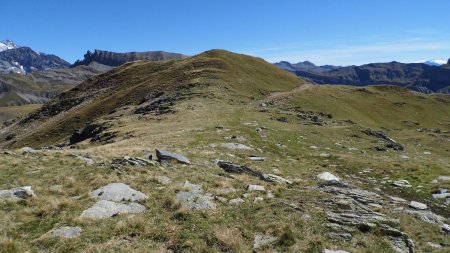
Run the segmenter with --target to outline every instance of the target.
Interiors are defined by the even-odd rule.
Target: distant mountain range
[[[160,51],[120,53],[98,50],[96,50],[92,53],[88,51],[84,56],[84,60],[78,60],[72,65],[66,61],[54,55],[37,52],[28,47],[22,47],[9,40],[6,40],[0,43],[0,106],[7,106],[40,103],[44,103],[61,92],[65,91],[95,75],[107,72],[113,68],[130,61],[143,60],[153,61],[177,59],[186,57],[181,54],[171,53]]]
[[[367,64],[359,66],[351,66],[341,67],[328,65],[324,66],[317,66],[308,61],[295,64],[283,61],[274,64],[281,68],[294,73],[298,76],[318,84],[334,84],[360,86],[375,85],[395,85],[426,93],[438,92],[441,93],[450,93],[450,58],[448,64],[439,64],[446,61],[427,61],[423,63],[402,63],[396,62]]]

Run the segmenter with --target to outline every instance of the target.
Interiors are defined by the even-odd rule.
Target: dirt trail
[[[282,92],[275,92],[268,95],[266,99],[267,101],[271,101],[279,99],[288,97],[294,95],[298,93],[304,92],[304,91],[312,89],[315,85],[308,83],[306,83],[302,85],[293,89],[293,90]]]

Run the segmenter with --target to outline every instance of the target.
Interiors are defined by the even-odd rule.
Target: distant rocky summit
[[[172,53],[161,51],[135,52],[120,53],[100,50],[96,49],[93,53],[89,51],[84,55],[84,59],[76,61],[72,66],[87,65],[94,62],[110,66],[119,66],[127,62],[142,60],[155,61],[166,60],[179,59],[187,57],[177,53]]]
[[[303,71],[319,73],[329,71],[331,70],[341,68],[338,66],[329,65],[317,66],[313,63],[309,61],[300,62],[296,63],[290,63],[286,61],[280,61],[282,62],[275,63],[276,66],[283,69],[294,72],[297,71]]]
[[[57,68],[64,68],[70,66],[68,62],[54,55],[34,52],[35,51],[28,47],[18,47],[16,48],[8,49],[0,52],[0,72],[5,73],[10,73],[10,72],[23,74],[28,73],[35,71],[45,70]]]

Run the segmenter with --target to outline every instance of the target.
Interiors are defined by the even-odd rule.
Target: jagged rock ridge
[[[87,65],[94,62],[110,66],[119,66],[127,62],[139,60],[143,60],[156,61],[165,60],[180,59],[186,57],[184,55],[176,53],[172,53],[161,51],[135,52],[120,53],[100,50],[96,49],[93,53],[89,51],[84,55],[84,59],[76,61],[72,66]]]

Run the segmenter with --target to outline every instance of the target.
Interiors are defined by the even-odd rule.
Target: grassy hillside
[[[13,144],[17,146],[24,145],[39,146],[52,144],[65,138],[76,129],[82,127],[86,123],[108,114],[116,109],[126,105],[136,105],[147,97],[162,91],[165,95],[179,99],[195,96],[219,96],[224,100],[229,100],[247,101],[251,98],[262,98],[264,94],[275,91],[287,91],[304,83],[294,75],[279,69],[260,59],[219,50],[214,50],[186,59],[173,61],[153,62],[139,61],[123,65],[107,73],[93,77],[70,91],[63,93],[45,105],[38,111],[30,115],[17,130],[19,139]],[[20,132],[26,124],[27,133],[20,133]],[[39,124],[32,124],[36,121],[44,122]],[[29,131],[30,127],[35,129]]]
[[[444,199],[434,199],[431,194],[440,188],[450,189],[450,181],[436,180],[441,176],[450,176],[450,113],[450,97],[442,95],[426,95],[390,86],[364,87],[311,85],[259,59],[217,50],[213,50],[188,59],[155,63],[137,62],[124,65],[105,74],[91,78],[76,88],[64,93],[19,124],[1,129],[2,135],[15,134],[14,143],[2,140],[4,145],[14,145],[0,159],[0,189],[31,185],[37,196],[19,202],[7,201],[0,205],[0,248],[6,252],[302,252],[314,253],[328,249],[367,253],[378,252],[395,253],[393,240],[400,244],[405,236],[414,241],[415,252],[448,252],[448,234],[437,224],[411,214],[410,201],[417,201],[427,204],[427,211],[442,216],[445,223],[449,224],[450,213]],[[92,220],[79,216],[97,201],[88,194],[102,185],[121,182],[148,195],[148,199],[139,202],[147,209],[142,213],[127,215],[122,213],[102,220]],[[106,123],[109,127],[105,132],[114,136],[109,142],[102,142],[86,140],[70,146],[50,147],[33,154],[23,154],[18,148],[23,145],[42,146],[67,143],[70,133],[87,122]],[[378,223],[364,226],[349,226],[348,237],[335,236],[343,231],[329,219],[330,212],[352,213],[362,205],[363,213],[376,214],[392,219],[387,224],[397,230],[392,238]],[[187,191],[186,181],[200,185],[216,206],[214,210],[194,211],[184,207],[175,199],[178,192]],[[150,160],[148,166],[119,165],[124,156],[147,158],[150,153],[155,157],[155,147],[186,155],[192,164],[161,164]],[[228,173],[216,165],[217,158],[247,166],[260,172],[274,174],[289,180],[292,184],[270,183],[252,175]],[[322,191],[317,175],[326,171],[332,173],[350,186],[341,189],[357,189],[350,195]],[[382,131],[403,146],[404,150],[374,149],[384,145],[380,139],[363,133],[368,127]],[[165,91],[159,98],[172,98],[169,110],[154,110],[147,113],[134,113],[154,99],[151,95]],[[79,237],[68,239],[47,237],[49,231],[64,226],[77,226],[84,229]],[[274,236],[275,240],[256,250],[253,245],[258,234]],[[376,204],[366,200],[356,203],[361,192],[377,198]],[[397,189],[392,183],[397,180],[408,180],[410,187]],[[245,144],[249,149],[231,149],[221,145],[231,143]],[[248,191],[248,184],[263,185],[266,191]],[[162,185],[160,176],[170,177],[171,182]],[[394,202],[392,196],[404,198],[406,202]],[[251,160],[250,156],[265,157],[264,161]],[[433,248],[429,243],[439,244],[442,248]],[[238,204],[228,201],[242,199]],[[89,165],[85,157],[94,160]],[[224,194],[224,189],[235,189]]]

